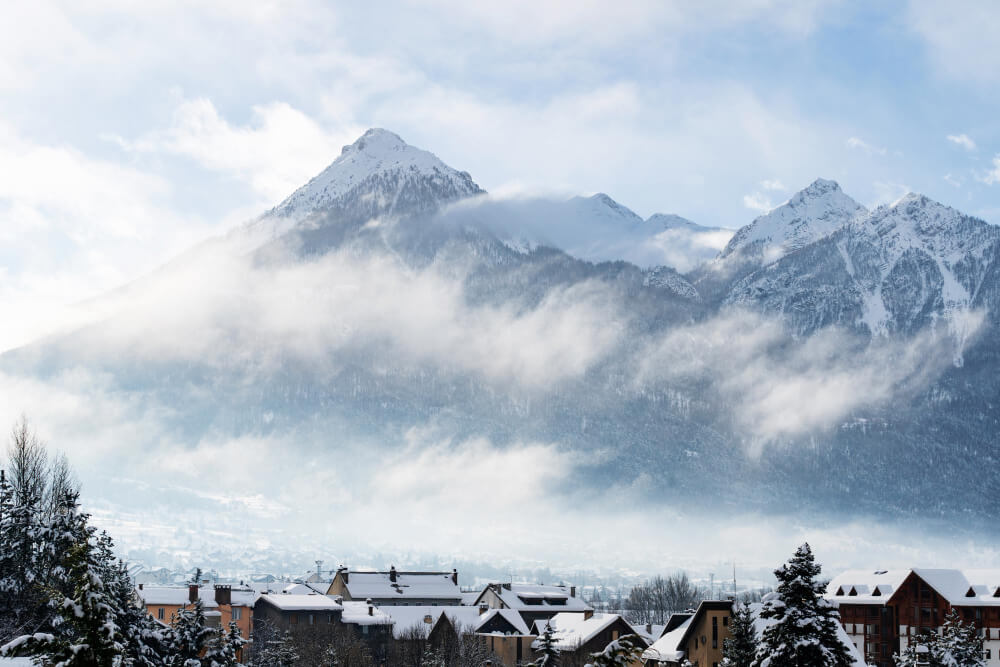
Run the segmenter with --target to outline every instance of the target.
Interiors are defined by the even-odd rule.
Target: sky
[[[1000,48],[1000,6],[989,0],[866,3],[835,0],[668,0],[471,3],[454,0],[363,2],[192,0],[87,0],[72,2],[37,1],[6,10],[0,36],[0,353],[72,321],[76,305],[149,273],[185,249],[261,214],[325,167],[369,127],[385,127],[463,171],[496,196],[608,194],[640,214],[675,213],[705,225],[739,228],[819,177],[833,179],[865,206],[884,205],[914,190],[993,223],[1000,223]],[[102,380],[70,374],[54,385],[5,383],[4,390],[50,407],[33,415],[56,440],[95,420],[92,442],[119,442],[161,432],[158,414],[133,416],[125,398],[93,389]],[[390,467],[388,494],[371,512],[390,511],[411,494],[415,478],[443,488],[457,464],[489,469],[541,458],[550,472],[567,468],[550,443],[522,443],[504,454],[475,441],[460,446],[418,431],[410,436],[419,459]],[[279,467],[282,442],[209,442],[185,459],[164,435],[161,452],[144,463],[152,471],[196,470],[189,492],[206,488],[216,475],[194,463],[233,461],[242,450],[260,451],[247,470],[269,451]],[[425,298],[445,311],[456,338],[481,344],[470,321],[494,332],[496,313],[465,313],[456,295],[429,277]],[[576,317],[594,331],[593,348],[599,352],[615,340],[585,300]],[[858,550],[856,529],[826,531],[824,546],[848,559]],[[469,358],[501,378],[528,363],[523,358],[491,358],[480,350]],[[168,343],[195,343],[174,315],[190,305],[177,301],[165,318]],[[261,280],[256,298],[283,303],[282,285]],[[670,536],[661,536],[637,562],[654,562],[669,549]],[[550,320],[516,321],[525,339],[542,340],[531,327],[551,330]],[[463,543],[466,534],[431,533],[426,547]],[[526,492],[549,479],[525,478],[525,509],[546,499]],[[218,286],[241,277],[240,268],[217,267]],[[442,505],[457,506],[477,489],[460,487]],[[553,554],[564,534],[525,550]],[[344,491],[344,505],[372,490],[363,485]],[[772,427],[765,405],[747,421]],[[154,303],[136,325],[160,321]],[[427,338],[440,338],[439,320],[427,320]],[[259,495],[238,501],[266,513]],[[476,541],[510,537],[494,527]],[[324,265],[306,276],[329,283]],[[798,527],[777,526],[772,534],[797,534]],[[316,318],[314,328],[327,332],[329,323]],[[553,518],[573,507],[552,506]],[[556,321],[568,321],[555,302]],[[359,516],[359,534],[371,517]],[[361,314],[381,322],[385,313]]]
[[[67,307],[142,275],[185,248],[261,213],[317,173],[368,127],[384,126],[465,171],[492,193],[608,194],[641,214],[673,212],[703,224],[738,228],[819,176],[835,179],[866,206],[890,202],[912,189],[995,223],[1000,221],[1000,80],[1000,52],[993,39],[1000,29],[1000,8],[990,1],[865,3],[832,0],[660,1],[622,3],[513,1],[492,6],[449,0],[382,2],[148,2],[39,0],[10,9],[0,29],[0,307],[11,316],[0,330],[0,349],[22,344],[62,321]]]
[[[704,224],[737,228],[818,176],[833,178],[864,204],[886,203],[913,189],[991,221],[1000,221],[1000,135],[991,110],[997,109],[1000,54],[991,41],[1000,25],[1000,11],[991,2],[863,4],[831,1],[635,2],[611,9],[601,2],[512,2],[493,9],[462,2],[330,3],[149,2],[139,12],[129,2],[95,0],[83,3],[40,2],[19,6],[0,31],[0,304],[21,323],[0,337],[3,348],[35,335],[57,309],[139,276],[197,241],[266,210],[326,165],[368,126],[385,126],[466,171],[491,192],[607,193],[641,213],[674,212]]]

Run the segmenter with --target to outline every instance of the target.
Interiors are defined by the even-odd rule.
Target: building
[[[254,608],[257,634],[265,624],[279,632],[293,632],[302,628],[329,628],[340,623],[344,608],[339,599],[313,593],[307,594],[272,593],[260,595]]]
[[[673,667],[682,664],[685,658],[685,653],[682,643],[693,618],[694,614],[690,613],[674,613],[670,618],[660,635],[643,654],[644,664],[658,667],[663,666]]]
[[[490,609],[486,605],[448,607],[426,606],[388,606],[381,609],[393,619],[393,638],[397,641],[426,641],[433,646],[438,646],[461,634],[472,634],[479,638],[489,650],[497,656],[504,666],[514,667],[528,660],[532,655],[531,643],[536,639],[517,611],[509,609]]]
[[[864,571],[860,570],[847,571],[834,578],[827,587],[826,598],[838,606],[842,624],[853,645],[864,655],[867,662],[878,667],[890,667],[895,664],[893,657],[923,634],[936,633],[951,610],[956,608],[965,622],[973,624],[980,632],[984,640],[984,656],[989,667],[1000,667],[1000,570],[917,569]]]
[[[243,637],[249,638],[252,630],[253,609],[258,594],[250,588],[234,588],[229,585],[200,586],[195,584],[184,586],[150,586],[143,584],[138,584],[135,591],[142,603],[153,618],[166,624],[170,624],[179,610],[190,606],[200,599],[209,624],[227,628],[230,622],[236,622]]]
[[[581,598],[576,597],[576,586],[502,583],[491,583],[483,590],[475,602],[477,606],[483,604],[495,609],[512,609],[518,611],[529,627],[537,621],[551,618],[560,612],[593,613],[593,608]]]
[[[635,635],[639,644],[646,648],[646,644],[634,627],[617,614],[586,612],[560,612],[547,619],[540,619],[535,622],[533,632],[537,637],[531,645],[535,652],[540,651],[543,635],[547,626],[552,627],[554,643],[560,652],[560,666],[585,665],[592,654],[602,651],[613,641],[628,635]]]
[[[378,606],[459,606],[462,602],[462,593],[458,585],[458,571],[444,572],[415,572],[397,571],[393,565],[388,572],[371,572],[349,571],[345,568],[338,569],[326,593],[330,595],[340,596],[345,601],[360,601],[371,600]]]

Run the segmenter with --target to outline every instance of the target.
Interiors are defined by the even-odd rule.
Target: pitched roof
[[[568,586],[524,584],[505,584],[495,583],[488,586],[507,608],[523,611],[548,610],[556,609],[561,612],[577,612],[588,611],[592,609],[582,598],[575,597]]]
[[[363,601],[342,601],[343,611],[341,618],[341,622],[357,625],[386,625],[393,624],[393,620],[381,609],[377,606],[373,606],[369,615],[369,605]]]
[[[396,572],[394,582],[389,572],[349,572],[345,586],[351,597],[358,601],[370,598],[383,599],[394,598],[447,599],[462,600],[462,591],[453,579],[453,573],[433,572]]]
[[[261,595],[258,601],[268,603],[284,611],[339,611],[343,609],[342,603],[337,598],[313,593],[307,594],[274,593]]]
[[[866,604],[886,604],[911,573],[919,577],[953,606],[1000,606],[1000,569],[946,569],[915,568],[911,569],[870,571],[862,570],[848,570],[836,576],[827,587],[825,598],[837,603]]]
[[[642,656],[643,660],[651,660],[677,662],[683,659],[684,653],[681,641],[692,621],[693,616],[689,616],[682,623],[662,636],[643,652]]]
[[[160,605],[183,606],[190,603],[188,586],[155,586],[143,585],[142,589],[136,588],[136,593],[144,605]],[[255,590],[232,588],[231,593],[231,602],[233,606],[252,606],[260,595]],[[219,606],[215,601],[215,590],[213,586],[201,586],[198,590],[199,598],[207,610]]]
[[[617,621],[622,620],[631,629],[633,634],[640,635],[619,614],[603,613],[594,613],[589,616],[581,612],[561,612],[556,614],[550,619],[541,619],[536,621],[534,625],[535,632],[540,638],[547,624],[553,628],[553,636],[557,649],[565,651],[573,651],[585,644]],[[536,639],[531,646],[537,649],[540,645],[541,639]]]

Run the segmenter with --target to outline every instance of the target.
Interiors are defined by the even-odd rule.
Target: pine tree
[[[731,637],[725,640],[723,644],[723,660],[721,664],[724,667],[752,667],[756,655],[758,642],[754,625],[753,614],[748,604],[735,605],[730,623]]]
[[[554,634],[554,630],[550,622],[546,622],[542,637],[538,639],[539,645],[539,657],[534,661],[527,666],[529,667],[557,667],[559,664],[559,651],[556,645]]]
[[[851,667],[853,661],[850,654],[838,637],[838,611],[821,596],[824,588],[816,579],[821,570],[814,557],[808,544],[803,544],[789,561],[774,572],[779,582],[775,596],[765,603],[760,615],[764,619],[773,619],[773,624],[764,629],[753,667]]]
[[[201,655],[215,636],[215,630],[206,627],[203,604],[199,598],[193,606],[179,610],[172,622],[172,628],[168,649],[166,664],[172,667],[197,667],[201,665]]]
[[[928,635],[915,639],[896,659],[898,667],[985,667],[986,663],[984,658],[983,641],[973,624],[963,623],[957,610],[953,608],[949,613],[942,626],[940,635]]]
[[[627,635],[611,642],[602,652],[592,654],[590,662],[585,667],[627,667],[639,663],[644,649],[643,645],[636,635]]]
[[[202,664],[211,667],[234,667],[239,664],[238,658],[241,649],[247,642],[242,636],[237,623],[233,620],[229,625],[228,630],[221,633],[217,641],[209,647],[202,659]]]

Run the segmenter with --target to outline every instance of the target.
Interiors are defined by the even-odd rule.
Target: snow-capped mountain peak
[[[627,207],[618,202],[605,193],[598,193],[588,197],[573,197],[570,202],[582,215],[589,215],[613,224],[619,224],[636,225],[642,223],[642,218]]]
[[[738,231],[720,255],[720,260],[736,253],[758,255],[766,263],[772,262],[795,250],[831,234],[858,217],[867,214],[867,210],[857,202],[843,192],[835,181],[820,178],[790,198],[787,202],[755,220]]]
[[[441,192],[443,200],[451,200],[482,193],[482,189],[473,182],[469,174],[451,168],[430,152],[411,146],[393,132],[379,128],[371,128],[353,143],[343,147],[341,154],[334,162],[272,210],[269,215],[300,220],[318,210],[325,208],[359,188],[371,191],[362,193],[374,197],[384,195],[390,199],[382,203],[391,205],[399,194],[398,189],[406,185],[406,181],[416,179],[429,179]],[[380,184],[396,192],[378,192]],[[384,183],[373,183],[374,179]]]

